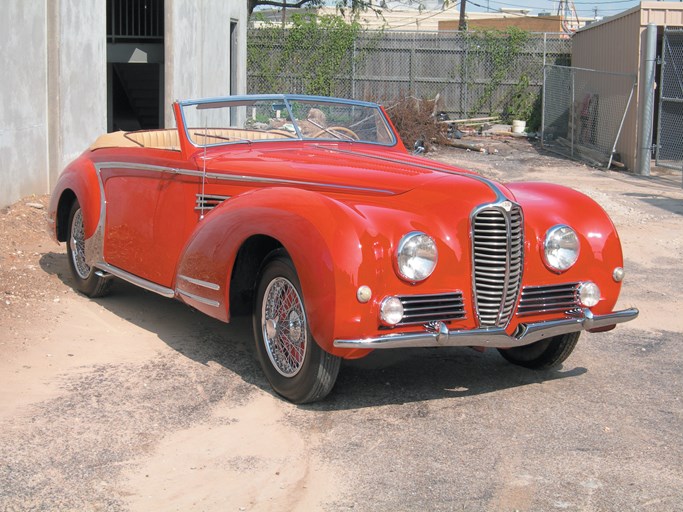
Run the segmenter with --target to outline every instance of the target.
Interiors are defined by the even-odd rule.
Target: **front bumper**
[[[639,313],[638,309],[633,308],[602,315],[593,315],[590,310],[584,309],[568,312],[564,319],[524,324],[520,324],[513,335],[508,335],[503,328],[496,328],[450,331],[443,322],[428,325],[424,332],[390,334],[369,338],[350,340],[339,339],[334,341],[334,346],[338,348],[373,349],[421,347],[471,346],[499,348],[509,348],[527,345],[549,337],[575,332],[609,327],[635,319]]]

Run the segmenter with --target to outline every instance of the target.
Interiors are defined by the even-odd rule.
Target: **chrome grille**
[[[520,290],[523,265],[523,250],[524,244],[522,212],[519,206],[512,204],[509,212],[501,206],[497,205],[486,207],[475,213],[472,222],[472,231],[475,303],[480,325],[484,327],[505,326],[510,319]]]
[[[445,322],[465,318],[463,297],[461,292],[429,295],[421,295],[399,296],[404,308],[404,317],[399,325],[420,324],[435,321],[441,321]]]
[[[577,294],[578,283],[567,283],[567,284],[526,287],[523,288],[517,312],[518,315],[527,315],[531,314],[566,311],[581,307],[580,306]]]
[[[214,208],[220,204],[224,201],[230,198],[230,196],[215,195],[203,194],[196,194],[196,201],[195,210],[210,210]]]

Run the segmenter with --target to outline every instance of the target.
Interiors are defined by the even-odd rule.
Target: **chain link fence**
[[[683,29],[665,29],[662,46],[662,66],[659,96],[659,108],[657,128],[656,165],[678,169],[683,169]]]
[[[610,166],[627,111],[632,99],[636,82],[636,75],[613,73],[573,67],[547,65],[544,69],[543,104],[543,113],[541,133],[542,146],[546,149],[597,166]]]
[[[515,36],[486,32],[368,32],[358,34],[345,57],[339,61],[332,85],[324,93],[334,96],[374,101],[388,104],[402,96],[412,96],[422,99],[440,98],[436,109],[446,112],[451,119],[490,116],[528,120],[535,108],[540,115],[540,92],[543,84],[543,64],[569,64],[571,53],[571,41],[560,34],[519,34]],[[301,71],[311,62],[324,66],[326,57],[320,54],[316,41],[300,41],[295,55],[288,51],[288,29],[251,28],[248,35],[249,64],[247,85],[249,93],[310,93],[312,80],[317,78]]]

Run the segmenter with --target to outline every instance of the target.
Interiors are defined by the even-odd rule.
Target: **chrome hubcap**
[[[265,347],[271,362],[276,370],[285,377],[294,377],[300,370],[304,362],[307,341],[306,318],[301,299],[294,285],[287,279],[278,276],[270,282],[265,292],[262,307],[262,330]]]
[[[91,267],[86,263],[85,252],[85,240],[82,210],[78,209],[74,215],[72,224],[69,244],[70,246],[74,267],[78,275],[82,279],[86,279],[90,276]]]

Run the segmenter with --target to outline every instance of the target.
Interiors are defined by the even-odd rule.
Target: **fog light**
[[[370,288],[367,286],[363,285],[358,288],[357,293],[357,298],[360,303],[366,303],[370,300],[372,296],[372,292]]]
[[[619,282],[623,280],[625,273],[623,267],[616,267],[613,272],[613,277],[614,281]]]
[[[580,285],[578,289],[578,293],[580,302],[583,306],[589,307],[593,307],[599,302],[600,298],[600,292],[599,288],[595,283],[591,282],[585,282]]]
[[[383,324],[389,326],[393,326],[399,323],[403,319],[404,309],[402,304],[399,298],[392,296],[390,296],[383,299],[380,305],[380,318]]]

